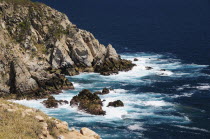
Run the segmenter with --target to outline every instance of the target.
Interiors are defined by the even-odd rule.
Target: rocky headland
[[[41,3],[35,2],[28,0],[0,0],[0,120],[1,121],[0,137],[15,138],[35,138],[46,139],[57,138],[61,139],[65,138],[84,139],[100,139],[99,135],[87,128],[83,128],[79,131],[68,129],[68,124],[48,116],[37,110],[29,108],[16,104],[8,102],[2,99],[31,99],[48,98],[42,103],[48,108],[55,108],[62,104],[66,104],[70,102],[55,99],[51,94],[57,94],[63,92],[61,90],[74,89],[73,85],[66,77],[66,75],[71,76],[76,75],[82,72],[96,72],[105,75],[117,74],[120,71],[127,71],[132,69],[135,64],[128,60],[121,59],[111,44],[105,46],[98,41],[90,32],[80,29],[75,25],[71,23],[66,15]],[[83,90],[71,100],[70,105],[75,106],[82,110],[91,114],[100,115],[104,115],[105,111],[102,110],[102,101],[96,94],[92,93],[88,90]],[[107,94],[109,90],[105,88],[100,94]],[[8,132],[13,133],[15,134],[8,134]]]
[[[27,98],[42,98],[55,93],[60,93],[62,89],[74,89],[73,85],[64,75],[75,75],[81,72],[97,72],[104,75],[116,74],[120,71],[128,71],[135,65],[130,61],[121,59],[112,45],[105,46],[99,43],[99,42],[90,32],[77,28],[77,26],[70,22],[66,15],[41,3],[35,3],[28,0],[0,0],[0,80],[0,97],[6,97],[18,99]]]

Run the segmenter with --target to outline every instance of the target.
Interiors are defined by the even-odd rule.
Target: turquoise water
[[[130,71],[126,72],[121,72],[117,75],[103,76],[96,73],[85,73],[67,78],[74,83],[75,90],[71,90],[65,91],[61,94],[55,96],[56,99],[61,99],[70,101],[72,97],[78,94],[83,89],[89,89],[94,92],[95,91],[101,90],[105,87],[115,89],[109,94],[101,96],[101,100],[105,100],[103,108],[107,114],[104,116],[98,116],[90,115],[71,107],[68,105],[63,105],[55,109],[46,109],[40,102],[44,100],[36,100],[26,101],[28,100],[15,101],[21,104],[39,109],[43,111],[49,115],[68,122],[70,127],[74,127],[79,130],[82,127],[87,127],[95,131],[100,134],[103,139],[123,139],[156,138],[210,138],[210,75],[203,72],[209,65],[186,64],[181,60],[170,54],[142,53],[124,53],[121,57],[131,60],[138,57],[139,61],[133,62],[138,65]],[[125,106],[118,108],[106,107],[109,101],[119,100],[123,101]],[[146,65],[154,68],[151,70],[145,70]],[[160,71],[161,69],[165,69],[165,71]]]

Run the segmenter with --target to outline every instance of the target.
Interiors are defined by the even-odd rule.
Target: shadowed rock
[[[51,97],[48,97],[48,99],[43,101],[42,103],[44,104],[46,108],[57,108],[60,103],[60,105],[67,104],[68,104],[68,101],[64,100],[56,100],[53,96],[49,96]]]
[[[80,92],[79,93],[78,95],[73,97],[70,102],[70,106],[77,106],[79,110],[82,110],[88,113],[95,115],[105,115],[105,111],[102,110],[102,102],[100,98],[95,94],[91,93],[89,90],[85,89]]]
[[[139,61],[139,59],[135,58],[134,57],[134,61]]]
[[[109,89],[106,88],[105,87],[102,91],[103,96],[105,94],[109,94],[110,93]]]
[[[145,66],[146,70],[150,70],[154,68],[147,66],[146,67]]]
[[[110,93],[110,90],[106,88],[103,88],[102,92],[98,91],[94,92],[94,94],[99,95],[105,95]]]
[[[109,75],[114,74],[118,74],[119,71],[128,71],[132,69],[132,68],[136,65],[131,62],[132,61],[121,59],[116,60],[111,58],[110,59],[106,59],[103,64],[99,65],[98,64],[95,68],[95,72],[99,72],[101,74],[106,76]]]
[[[116,100],[118,101],[110,102],[109,103],[107,107],[111,106],[114,107],[123,107],[124,105],[124,103],[120,100]]]

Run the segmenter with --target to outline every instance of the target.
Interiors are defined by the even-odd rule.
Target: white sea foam
[[[164,76],[169,76],[173,75],[173,72],[169,71],[156,71],[157,75]]]
[[[195,127],[191,127],[178,125],[174,125],[174,126],[185,129],[197,131],[202,131],[203,132],[210,133],[210,131],[205,129]]]
[[[206,83],[203,83],[197,86],[191,86],[188,84],[182,86],[176,89],[178,90],[182,90],[186,88],[193,88],[191,89],[195,88],[193,89],[204,90],[210,90],[210,84]]]
[[[200,90],[210,90],[210,85],[209,84],[205,84],[205,85],[196,86],[197,89]]]
[[[116,108],[112,107],[103,107],[103,110],[107,111],[106,112],[106,116],[105,114],[104,118],[109,119],[116,119],[114,118],[124,119],[122,118],[128,114],[128,112],[123,108],[119,108],[121,107]]]
[[[113,89],[115,90],[110,90],[110,93],[124,93],[128,92],[128,90],[122,89]]]
[[[141,123],[137,123],[139,124],[129,125],[128,128],[130,130],[138,130],[145,131],[146,129],[142,127],[144,125]]]
[[[195,93],[185,93],[178,95],[179,94],[171,96],[171,98],[175,98],[184,97],[190,97]]]
[[[74,87],[75,87],[75,89],[81,88],[82,87],[81,84],[74,82],[72,82]]]
[[[163,101],[163,100],[159,101],[148,101],[142,102],[145,104],[143,105],[150,106],[158,107],[167,106],[172,106],[172,104],[168,102]]]
[[[45,111],[46,111],[46,109],[42,103],[41,102],[45,99],[35,100],[28,100],[24,99],[26,100],[11,100],[12,102],[27,106],[33,108],[39,109]]]

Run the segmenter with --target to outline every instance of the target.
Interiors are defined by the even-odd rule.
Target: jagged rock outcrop
[[[56,100],[53,96],[49,96],[51,97],[48,97],[48,99],[43,101],[42,103],[44,104],[46,108],[57,108],[59,104],[61,105],[70,103],[66,100]]]
[[[64,75],[74,75],[80,72],[98,72],[104,75],[109,75],[113,73],[118,73],[118,71],[126,71],[131,69],[134,65],[129,60],[122,60],[111,45],[105,46],[99,43],[99,41],[89,32],[80,29],[70,22],[66,15],[41,3],[34,3],[27,0],[1,0],[0,3],[0,80],[0,95],[10,94],[14,94],[20,97],[27,96],[31,97],[44,96],[51,93],[57,93],[59,90],[73,88],[72,84],[66,79]]]
[[[94,94],[99,95],[105,95],[110,93],[110,90],[106,88],[103,88],[102,92],[99,91],[95,92],[94,93]]]
[[[118,101],[110,102],[109,103],[107,107],[111,106],[114,107],[123,107],[124,105],[124,103],[120,100],[116,100]]]
[[[102,102],[100,98],[95,94],[91,93],[89,90],[85,89],[80,92],[79,93],[78,95],[73,97],[70,102],[70,105],[73,106],[77,106],[79,110],[82,110],[88,113],[95,115],[105,115],[105,111],[103,111],[102,106]]]

